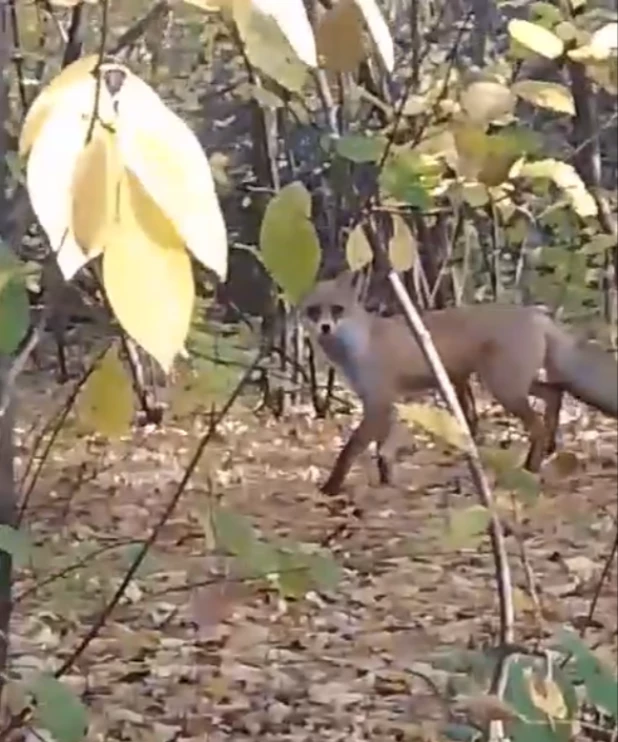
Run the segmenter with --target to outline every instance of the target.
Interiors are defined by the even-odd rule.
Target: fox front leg
[[[323,493],[329,495],[334,495],[338,494],[349,471],[355,459],[363,453],[372,441],[376,442],[378,447],[377,460],[380,484],[388,483],[390,476],[388,464],[381,451],[382,445],[388,437],[392,424],[392,409],[388,407],[365,408],[363,418],[360,423],[354,430],[338,456],[327,480],[320,488]]]

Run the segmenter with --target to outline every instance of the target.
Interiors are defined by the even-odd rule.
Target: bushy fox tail
[[[618,364],[614,356],[592,343],[577,340],[552,323],[548,336],[548,369],[550,376],[574,396],[611,417],[618,418]]]

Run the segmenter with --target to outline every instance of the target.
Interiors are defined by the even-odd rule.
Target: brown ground
[[[246,514],[266,537],[280,536],[311,543],[324,542],[337,528],[314,484],[326,473],[350,419],[315,421],[309,410],[296,411],[277,423],[240,407],[221,425],[221,439],[207,450],[200,467],[145,566],[110,621],[67,677],[85,695],[93,720],[88,740],[226,741],[265,740],[345,741],[415,739],[416,725],[440,717],[440,708],[427,684],[409,671],[420,671],[444,689],[446,674],[431,664],[433,654],[477,646],[495,636],[497,617],[492,561],[487,540],[454,550],[445,535],[448,516],[475,503],[466,469],[455,454],[441,452],[421,435],[415,439],[420,450],[411,454],[412,433],[398,430],[397,486],[376,488],[374,468],[368,456],[355,468],[348,489],[361,509],[330,546],[344,573],[338,589],[297,602],[278,600],[275,592],[251,589],[235,578],[211,580],[209,587],[189,588],[223,571],[229,563],[209,552],[209,538],[201,524],[210,504],[219,499],[234,512]],[[136,549],[130,544],[145,537],[166,505],[205,424],[189,417],[159,430],[136,429],[131,439],[104,446],[78,435],[70,424],[61,434],[31,496],[26,521],[42,551],[34,571],[20,573],[16,594],[85,557],[85,564],[18,602],[13,623],[12,662],[16,671],[43,662],[53,667],[70,652],[120,580]],[[616,430],[606,419],[569,406],[576,419],[563,425],[565,448],[578,456],[577,470],[548,484],[542,497],[525,512],[525,549],[537,581],[546,621],[539,631],[529,600],[517,542],[508,538],[515,584],[519,639],[544,635],[585,615],[614,535],[616,512]],[[27,373],[20,392],[19,471],[23,473],[37,430],[66,393]],[[587,640],[615,662],[616,588],[615,571],[604,587]],[[516,436],[497,411],[484,405],[482,430],[494,440]],[[93,558],[86,555],[102,546],[110,547]]]

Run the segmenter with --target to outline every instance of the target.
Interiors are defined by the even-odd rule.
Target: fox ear
[[[357,277],[357,274],[350,270],[345,270],[336,277],[335,280],[338,288],[345,290],[354,291]]]

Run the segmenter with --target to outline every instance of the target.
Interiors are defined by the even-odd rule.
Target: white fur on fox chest
[[[342,319],[329,335],[321,334],[319,338],[319,343],[323,351],[332,363],[337,366],[344,375],[353,390],[365,403],[369,400],[372,389],[378,381],[375,377],[374,366],[369,349],[369,329],[350,319]]]

